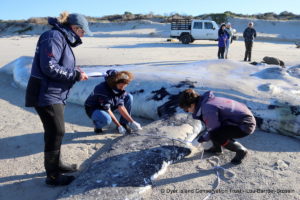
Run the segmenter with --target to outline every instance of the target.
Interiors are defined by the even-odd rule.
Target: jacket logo
[[[46,56],[50,57],[54,57],[53,53],[51,52],[46,54],[48,55]]]

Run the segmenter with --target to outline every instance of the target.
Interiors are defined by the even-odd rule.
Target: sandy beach
[[[157,178],[152,189],[141,195],[143,199],[203,199],[209,194],[209,190],[213,189],[218,185],[215,171],[213,167],[218,164],[227,170],[219,169],[220,177],[219,190],[209,199],[241,199],[245,200],[260,199],[288,199],[295,200],[300,199],[300,159],[300,141],[289,137],[257,130],[253,135],[240,140],[249,150],[249,155],[243,164],[236,166],[228,164],[234,154],[228,151],[218,158],[204,154],[202,160],[200,152],[177,163],[170,165],[165,173]],[[45,175],[43,163],[43,128],[36,112],[31,108],[24,108],[24,90],[19,88],[14,82],[12,77],[0,72],[0,108],[0,199],[7,200],[30,199],[54,200],[66,187],[48,187],[44,182]],[[83,44],[74,49],[78,65],[115,65],[134,64],[154,66],[164,65],[170,67],[185,63],[189,63],[201,60],[217,59],[217,45],[215,41],[198,41],[189,45],[184,45],[177,42],[167,42],[166,38],[154,37],[111,37],[89,37],[83,38]],[[66,162],[78,164],[82,170],[88,166],[93,157],[107,151],[120,135],[113,129],[108,130],[102,135],[94,135],[92,124],[85,113],[83,107],[69,103],[65,108],[66,134],[63,141],[62,150],[63,157]],[[278,41],[255,41],[253,49],[253,61],[261,62],[264,56],[273,56],[282,60],[288,65],[296,65],[300,63],[299,52],[294,43]],[[38,36],[12,36],[0,38],[0,44],[3,48],[0,57],[0,68],[22,56],[33,56]],[[230,47],[229,60],[242,61],[244,53],[244,41],[234,41]],[[150,123],[150,120],[138,119],[144,125]]]

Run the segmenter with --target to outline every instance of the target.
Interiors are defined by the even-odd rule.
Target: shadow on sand
[[[131,45],[125,45],[113,46],[109,48],[189,48],[206,47],[216,47],[216,49],[218,45],[217,43],[209,44],[204,44],[194,43],[186,45],[186,44],[172,42],[166,43],[168,42],[163,42],[159,43],[142,43]]]

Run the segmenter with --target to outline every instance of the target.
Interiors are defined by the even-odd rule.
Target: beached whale
[[[156,121],[144,127],[142,131],[134,134],[125,136],[121,138],[112,146],[108,152],[100,155],[93,161],[88,169],[83,171],[77,179],[62,193],[58,199],[64,200],[79,199],[91,200],[98,199],[124,199],[141,199],[141,194],[152,187],[152,181],[166,170],[168,165],[177,161],[192,153],[202,149],[200,146],[197,150],[189,144],[198,134],[202,127],[200,122],[192,119],[190,115],[182,114],[176,114],[169,118]]]
[[[177,102],[177,98],[180,92],[187,88],[192,88],[201,93],[207,90],[213,90],[219,96],[229,97],[244,103],[252,110],[257,119],[258,127],[265,131],[278,133],[295,137],[300,139],[300,92],[299,88],[300,82],[300,75],[299,77],[300,66],[288,66],[284,68],[262,64],[255,66],[245,63],[227,60],[206,60],[188,64],[173,66],[125,65],[119,66],[82,66],[83,70],[89,73],[105,73],[107,69],[126,70],[133,72],[135,77],[134,81],[126,89],[134,95],[133,113],[134,115],[156,120],[164,116],[168,116],[178,112],[183,112],[178,107]],[[13,75],[16,83],[21,87],[26,88],[27,83],[31,69],[32,57],[21,57],[1,68],[1,70]],[[95,77],[85,81],[77,83],[71,91],[69,102],[82,105],[96,84],[103,81],[103,77]]]

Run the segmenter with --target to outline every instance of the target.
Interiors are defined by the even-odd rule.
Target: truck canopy
[[[192,20],[190,19],[173,19],[171,23],[171,30],[191,30],[191,24]]]

